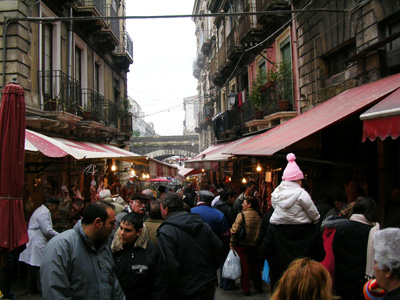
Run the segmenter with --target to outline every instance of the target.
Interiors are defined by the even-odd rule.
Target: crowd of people
[[[158,198],[152,190],[134,193],[128,203],[119,203],[112,199],[110,191],[104,190],[99,194],[100,198],[87,206],[73,228],[59,234],[52,229],[51,214],[61,202],[53,196],[34,212],[29,223],[29,242],[25,251],[21,253],[20,260],[29,265],[29,288],[40,292],[45,299],[215,299],[216,288],[227,290],[242,289],[244,296],[263,292],[262,270],[265,263],[269,265],[272,300],[303,300],[364,299],[365,284],[371,279],[376,278],[376,282],[386,293],[383,299],[400,299],[400,228],[381,229],[377,220],[377,203],[367,196],[357,196],[346,202],[344,195],[334,190],[326,194],[326,199],[331,199],[334,207],[321,206],[304,187],[304,175],[295,160],[295,155],[291,153],[287,157],[288,162],[283,174],[281,182],[271,194],[271,210],[264,215],[260,213],[256,182],[250,181],[240,195],[229,189],[211,187],[196,192],[190,185],[176,192],[160,189]],[[231,248],[240,256],[241,272],[240,282],[222,277],[222,267]],[[252,292],[250,280],[255,288]]]

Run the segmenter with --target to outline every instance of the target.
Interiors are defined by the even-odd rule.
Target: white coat
[[[43,251],[48,241],[53,237],[59,233],[53,230],[53,226],[51,217],[51,213],[45,205],[42,205],[36,209],[32,215],[29,221],[28,230],[29,241],[26,246],[27,247],[20,255],[19,260],[28,264],[34,266],[40,267],[42,262]]]
[[[281,183],[274,191],[271,195],[271,203],[274,210],[269,223],[276,225],[283,224],[297,224],[314,223],[318,222],[320,215],[310,196],[300,185],[295,182],[283,181]]]

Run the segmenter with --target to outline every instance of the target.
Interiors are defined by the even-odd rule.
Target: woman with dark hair
[[[261,222],[261,218],[258,211],[258,200],[251,196],[246,196],[242,205],[243,211],[237,215],[236,219],[231,229],[231,234],[230,247],[236,250],[240,258],[241,264],[241,282],[243,291],[246,296],[250,296],[250,278],[252,279],[255,288],[258,293],[262,292],[262,282],[261,273],[258,264],[258,260],[257,244]],[[242,239],[238,240],[237,234],[242,226],[245,226],[246,236]]]
[[[332,283],[328,271],[319,263],[309,258],[302,258],[293,261],[278,282],[277,287],[270,300],[332,300],[337,298],[332,295]]]
[[[344,222],[339,225],[335,233],[332,246],[335,258],[335,286],[337,294],[344,300],[350,299],[353,300],[364,300],[363,291],[363,287],[368,278],[374,277],[374,262],[373,258],[374,254],[372,243],[374,233],[379,229],[379,224],[375,223],[377,219],[377,204],[372,198],[366,197],[358,197],[354,204],[351,217],[348,222]]]

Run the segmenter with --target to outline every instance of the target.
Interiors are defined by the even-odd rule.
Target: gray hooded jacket
[[[96,249],[92,241],[85,235],[80,219],[73,229],[65,231],[54,238],[50,241],[45,249],[43,257],[43,262],[40,271],[43,295],[43,299],[56,300],[70,299],[79,300],[119,300],[126,299],[113,270],[114,264],[112,256],[109,247],[107,243]]]

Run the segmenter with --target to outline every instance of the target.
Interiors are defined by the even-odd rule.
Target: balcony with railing
[[[128,32],[121,32],[120,35],[120,43],[116,48],[114,52],[114,60],[118,67],[125,70],[125,69],[129,69],[130,64],[134,63],[133,62],[133,42]]]
[[[128,112],[127,111],[124,118],[124,122],[123,125],[121,129],[124,131],[131,133],[133,129],[133,123],[132,119],[133,117],[132,113]]]
[[[288,10],[292,7],[289,0],[256,0],[256,5],[257,11],[263,11],[284,10]],[[266,25],[277,22],[282,25],[285,22],[290,18],[290,14],[259,14],[261,15],[257,15],[257,21],[262,24]]]
[[[199,79],[201,70],[199,66],[198,66],[196,61],[193,61],[193,67],[192,65],[193,72],[193,76],[197,79]]]
[[[111,100],[105,98],[103,110],[104,118],[104,122],[106,126],[109,126],[117,128],[118,122],[118,104]]]
[[[50,70],[46,71],[38,71],[39,83],[39,89],[42,93],[44,101],[42,108],[45,111],[62,111],[77,115],[79,110],[79,106],[82,106],[82,94],[81,83],[60,70]]]
[[[221,74],[222,75],[226,73],[228,71],[232,64],[231,63],[227,57],[227,48],[225,43],[223,43],[220,48],[219,48],[217,53],[218,59],[218,70]]]
[[[101,17],[106,15],[106,0],[78,0],[72,4],[75,11],[75,16],[86,17]],[[86,18],[88,19],[80,22],[80,27],[88,31],[92,30],[94,31],[104,27],[107,25],[105,20],[99,19],[94,19]]]
[[[240,17],[239,22],[238,30],[239,40],[242,43],[258,41],[258,38],[261,33],[262,26],[257,23],[257,17],[254,15],[244,15]],[[256,10],[256,5],[253,3],[248,3],[245,7],[244,12],[255,12]]]
[[[207,8],[211,13],[215,13],[219,12],[219,8],[221,4],[222,0],[207,0]]]
[[[210,52],[212,44],[211,33],[212,32],[208,30],[204,30],[200,32],[200,38],[199,45],[201,52],[202,52],[207,56]]]
[[[214,117],[212,122],[213,124],[214,134],[217,140],[222,140],[236,137],[236,131],[241,129],[241,123],[239,114],[238,110],[234,109],[232,110],[227,110],[218,114]]]
[[[104,107],[105,99],[103,95],[92,89],[87,88],[82,90],[83,101],[84,105],[83,107],[88,107],[90,112],[91,112],[90,117],[91,120],[101,123],[105,123]]]
[[[119,22],[118,15],[116,10],[112,4],[107,4],[105,7],[105,16],[111,18],[106,20],[106,26],[100,30],[99,34],[96,38],[96,42],[100,45],[98,46],[109,50],[115,50],[115,48],[120,42],[120,35]]]
[[[291,80],[286,81],[282,81],[268,82],[261,94],[263,101],[262,111],[258,108],[256,108],[250,100],[244,103],[243,112],[243,119],[247,126],[255,128],[249,130],[252,131],[264,128],[268,128],[279,124],[287,120],[296,116],[296,112],[293,100],[292,89],[290,88],[292,84]],[[285,92],[282,92],[283,84],[287,87]],[[257,113],[262,112],[260,117]]]
[[[77,0],[75,4],[75,8],[78,14],[83,13],[89,14],[93,16],[103,16],[105,15],[105,11],[106,1],[104,0]]]
[[[216,54],[211,61],[210,66],[210,79],[213,81],[218,81],[218,78],[219,80],[221,74],[220,73],[218,70],[218,57]]]
[[[197,50],[196,57],[196,61],[197,65],[201,68],[204,66],[205,60],[205,55],[201,52],[199,48]]]
[[[239,36],[236,27],[234,27],[228,35],[227,38],[227,58],[233,60],[239,57],[242,52],[239,41]]]

